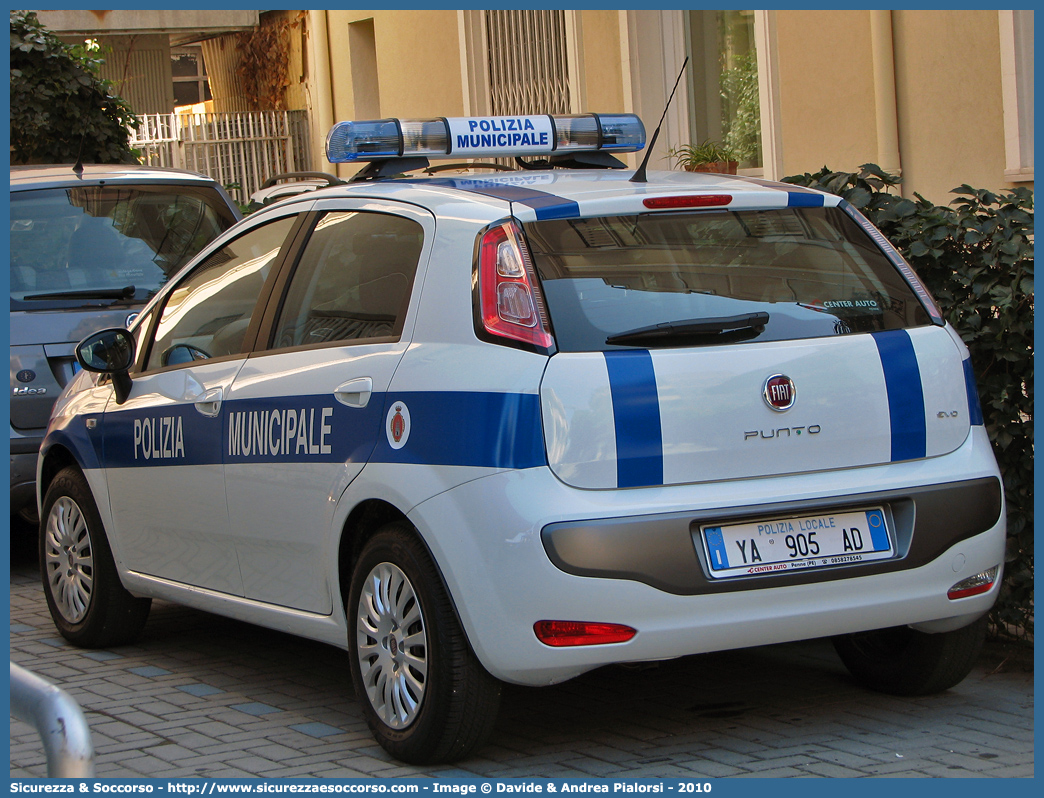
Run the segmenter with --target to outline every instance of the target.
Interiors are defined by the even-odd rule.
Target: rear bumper
[[[1000,581],[986,594],[953,601],[945,595],[956,582],[1004,562],[1005,526],[997,469],[981,426],[956,453],[931,460],[782,478],[614,491],[583,491],[563,485],[545,468],[501,473],[461,485],[415,507],[409,515],[429,545],[443,573],[472,646],[487,669],[500,679],[524,685],[560,682],[603,664],[652,660],[907,624],[961,625],[986,612],[996,599]],[[898,507],[906,500],[910,526],[905,545],[899,534],[901,559],[845,568],[708,585],[689,529],[692,521],[709,513],[721,518],[737,508],[843,506],[862,502],[870,494]],[[536,639],[532,625],[541,619],[624,623],[638,631],[628,643],[567,648],[546,647]],[[657,561],[674,580],[673,590],[652,583],[637,570],[595,573],[590,565],[620,556],[621,538],[636,560]],[[960,514],[979,518],[979,529],[964,523],[958,536],[929,534],[946,526],[935,516],[960,483],[983,500],[967,502]],[[620,523],[628,532],[610,545],[597,535],[574,537],[568,564],[556,539],[556,530],[609,529]],[[656,522],[646,526],[640,519],[673,523],[673,542],[662,552]],[[587,572],[576,573],[578,561],[586,562]]]
[[[906,570],[929,563],[960,542],[990,530],[1001,520],[1002,486],[998,478],[990,477],[957,482],[815,500],[662,515],[616,518],[551,524],[543,528],[541,538],[551,561],[564,572],[576,575],[635,580],[678,595],[709,594],[827,582],[845,578]],[[705,552],[699,542],[701,522],[731,522],[788,516],[796,512],[838,512],[853,508],[884,505],[890,508],[897,549],[896,558],[876,562],[775,575],[717,580],[709,578]]]

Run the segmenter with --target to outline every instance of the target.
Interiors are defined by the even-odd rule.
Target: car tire
[[[983,617],[971,624],[950,632],[927,634],[904,626],[839,636],[833,639],[836,651],[847,668],[858,681],[872,690],[899,696],[919,696],[942,692],[961,682],[972,671],[986,636],[987,616]]]
[[[500,683],[483,668],[470,647],[433,560],[411,526],[404,521],[385,525],[365,544],[353,571],[347,607],[352,681],[370,729],[381,746],[394,757],[409,764],[437,764],[463,759],[485,742],[495,723],[500,697]]]
[[[45,495],[40,526],[39,549],[40,570],[47,604],[54,623],[62,636],[76,645],[89,648],[102,648],[131,642],[139,635],[147,619],[152,599],[133,597],[121,583],[97,508],[85,477],[76,467],[67,467],[60,472],[50,484]]]

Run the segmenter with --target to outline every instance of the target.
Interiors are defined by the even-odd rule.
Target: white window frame
[[[998,10],[1005,150],[1005,177],[1012,182],[1033,182],[1034,175],[1033,121],[1032,92],[1034,76],[1033,52],[1023,53],[1020,59],[1016,47],[1016,24],[1033,30],[1033,10]],[[1028,87],[1030,91],[1029,125],[1024,125],[1020,119],[1019,98],[1020,90]],[[1033,38],[1031,33],[1029,40],[1032,49]]]
[[[677,69],[683,61],[687,43],[684,10],[621,12],[621,22],[626,28],[628,46],[625,52],[624,64],[631,64],[626,80],[634,112],[639,113],[649,126],[655,125],[677,77]],[[776,11],[754,10],[755,44],[757,52],[763,167],[742,170],[742,174],[776,180],[783,176],[782,145],[780,118],[778,50],[776,32]],[[688,92],[680,91],[675,95],[651,163],[656,163],[658,154],[662,162],[670,148],[690,143],[689,120],[690,116]],[[660,74],[652,82],[647,76],[643,84],[642,68],[643,54],[648,59],[654,51],[660,53],[655,64],[645,64],[645,70],[653,69]],[[652,127],[646,133],[652,135]]]
[[[784,176],[782,144],[777,31],[775,10],[754,10],[755,44],[757,55],[762,144],[763,178],[771,180],[779,180]]]

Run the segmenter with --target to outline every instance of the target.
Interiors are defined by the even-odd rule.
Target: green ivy
[[[820,189],[841,196],[864,213],[902,253],[936,298],[946,317],[970,349],[986,426],[1003,475],[1007,506],[1008,540],[1004,586],[990,617],[997,632],[1031,638],[1033,633],[1033,259],[1033,193],[1022,186],[1004,194],[963,185],[950,192],[958,196],[946,207],[936,206],[917,193],[912,200],[892,192],[902,179],[885,172],[875,164],[865,164],[858,173],[834,172],[825,167],[818,172],[784,178],[784,182]]]
[[[11,94],[10,99],[11,163],[73,163],[79,158],[85,163],[134,163],[138,153],[130,147],[128,127],[138,129],[138,118],[122,99],[115,95],[111,83],[97,76],[102,59],[87,47],[67,45],[40,23],[35,13],[28,11],[10,11],[11,39]]]

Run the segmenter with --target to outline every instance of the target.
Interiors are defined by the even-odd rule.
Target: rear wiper
[[[26,301],[39,300],[111,299],[129,299],[134,297],[136,290],[135,286],[129,285],[122,288],[106,289],[88,289],[64,291],[27,295],[21,298]]]
[[[754,312],[735,316],[674,321],[640,328],[608,336],[605,343],[610,345],[649,344],[655,345],[659,342],[666,344],[675,343],[677,339],[700,339],[700,343],[718,342],[722,343],[749,339],[757,336],[762,332],[769,319],[768,312]]]

